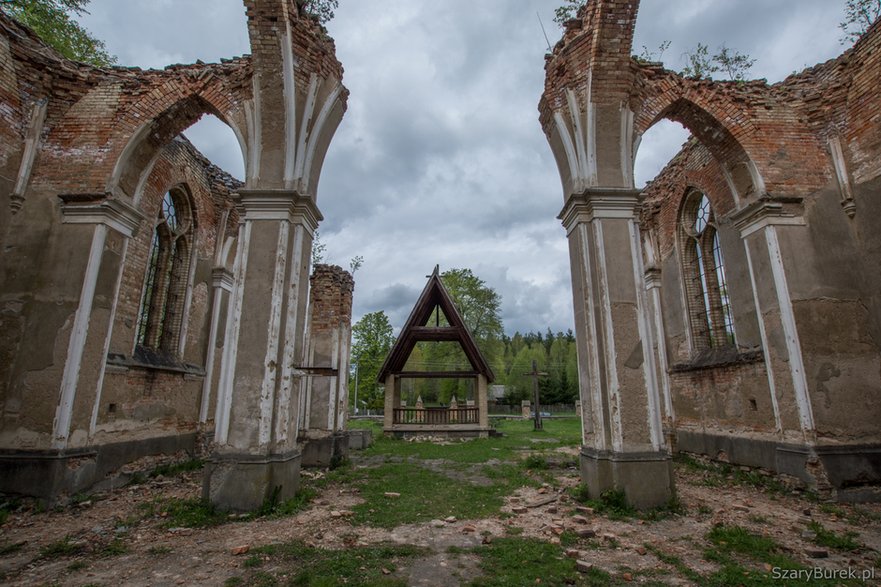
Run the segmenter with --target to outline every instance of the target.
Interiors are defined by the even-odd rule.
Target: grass
[[[480,567],[484,574],[469,584],[475,587],[503,587],[540,584],[551,585],[612,585],[611,576],[596,568],[585,574],[578,573],[574,560],[564,557],[560,547],[534,538],[507,537],[495,540],[490,544],[474,549],[472,552],[480,557]]]
[[[703,579],[702,585],[725,587],[761,587],[785,584],[790,585],[828,586],[852,583],[842,583],[834,580],[802,579],[787,580],[781,583],[781,578],[774,577],[772,573],[759,568],[758,565],[766,565],[765,569],[806,570],[804,566],[785,555],[782,548],[771,538],[754,534],[741,527],[732,525],[715,526],[706,536],[712,546],[704,553],[705,559],[720,564],[720,570]]]
[[[0,545],[0,556],[5,556],[19,551],[26,544],[25,540],[20,542],[8,543]]]
[[[51,559],[75,555],[80,553],[85,549],[82,543],[75,542],[71,536],[67,536],[62,539],[49,544],[41,549],[40,554],[41,558]]]
[[[462,463],[480,463],[492,459],[515,462],[522,451],[551,451],[562,446],[571,446],[581,444],[581,432],[580,421],[576,418],[560,418],[552,420],[547,420],[544,431],[533,431],[531,421],[513,420],[503,420],[498,423],[497,429],[503,436],[459,442],[451,450],[451,446],[427,442],[409,442],[382,436],[377,437],[374,445],[360,453],[365,457],[380,455],[386,456],[393,455],[403,458],[411,457],[423,460],[444,459]],[[542,442],[533,442],[536,438]]]
[[[407,583],[403,578],[392,576],[409,561],[425,554],[425,550],[417,547],[404,545],[387,545],[341,550],[328,550],[306,546],[300,541],[254,548],[252,557],[246,560],[244,566],[250,569],[249,575],[236,584],[262,585],[275,585],[282,579],[283,584],[306,587],[330,587],[343,584],[385,587],[404,587]],[[257,571],[256,567],[268,561],[272,562],[273,572]]]
[[[776,476],[764,473],[755,469],[744,470],[739,467],[730,464],[699,459],[684,453],[679,453],[674,456],[674,462],[686,469],[702,475],[701,484],[710,487],[726,487],[732,484],[753,487],[775,494],[791,493],[791,489]]]
[[[158,546],[153,546],[148,549],[148,554],[155,556],[159,556],[172,553],[172,548],[164,545]]]
[[[464,479],[451,479],[448,475],[425,468],[416,463],[387,462],[377,466],[361,469],[348,469],[345,473],[347,480],[357,486],[365,502],[354,507],[353,523],[389,528],[404,524],[422,522],[453,516],[462,519],[484,517],[497,513],[503,503],[503,498],[514,489],[530,482],[515,465],[498,465],[491,471],[483,471],[492,479],[489,485],[479,485]],[[400,497],[390,498],[385,496],[389,492],[399,493]]]
[[[808,524],[809,529],[815,533],[814,543],[818,545],[828,547],[836,550],[847,551],[856,551],[861,548],[861,544],[854,539],[859,535],[855,532],[851,531],[841,535],[827,529],[818,522],[813,521]]]
[[[533,469],[545,469],[551,465],[548,458],[539,453],[580,442],[580,423],[575,419],[558,419],[548,422],[545,431],[533,432],[531,422],[505,421],[498,426],[505,436],[443,444],[428,442],[412,442],[391,438],[378,438],[374,446],[361,453],[361,458],[374,464],[364,467],[343,466],[331,472],[317,484],[324,485],[334,482],[356,486],[365,502],[354,507],[353,523],[389,528],[408,523],[418,523],[451,516],[461,519],[471,519],[498,514],[506,496],[519,487],[539,485],[541,481],[528,473]],[[533,443],[529,440],[537,436],[549,442]],[[385,493],[399,493],[400,497],[388,498]],[[521,461],[523,451],[530,451],[530,456]]]

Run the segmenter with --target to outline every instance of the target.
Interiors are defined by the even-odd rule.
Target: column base
[[[666,505],[675,497],[675,488],[672,458],[665,452],[633,453],[618,453],[594,450],[587,447],[582,447],[580,469],[582,481],[587,486],[589,498],[598,499],[606,490],[619,490],[624,492],[628,503],[638,509],[644,510]]]
[[[343,432],[333,433],[324,436],[301,439],[303,443],[302,458],[302,467],[331,467],[348,456],[350,443],[348,430]]]
[[[299,488],[300,477],[301,455],[298,451],[281,455],[260,455],[214,454],[206,465],[203,481],[203,498],[224,511],[250,512],[256,510],[269,500],[285,501],[293,497]]]

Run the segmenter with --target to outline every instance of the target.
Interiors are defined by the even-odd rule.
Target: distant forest
[[[529,374],[534,360],[539,371],[547,374],[539,378],[540,401],[545,404],[574,403],[578,396],[578,372],[575,339],[572,331],[554,333],[549,328],[545,334],[538,332],[516,333],[512,336],[504,335],[493,341],[477,341],[495,374],[494,384],[506,386],[504,402],[515,405],[526,399],[533,399],[533,379]],[[456,343],[430,342],[417,344],[408,361],[407,370],[452,370],[469,368],[466,357]],[[448,404],[455,394],[458,401],[473,397],[472,381],[463,380],[446,380],[427,379],[405,381],[402,391],[410,406],[420,394],[424,402]]]
[[[545,373],[539,380],[540,401],[545,404],[574,403],[578,396],[578,373],[575,338],[571,329],[566,332],[515,332],[512,337],[504,333],[501,317],[501,297],[468,269],[451,269],[441,274],[442,281],[495,376],[493,385],[505,385],[504,402],[516,405],[533,396],[533,378],[529,375],[534,361],[539,371]],[[393,327],[383,310],[363,315],[353,328],[351,395],[359,407],[382,408],[384,391],[377,381],[379,370],[395,340]],[[449,404],[453,397],[461,404],[475,398],[474,381],[467,379],[404,379],[402,383],[402,400],[412,406],[420,396],[426,405]],[[405,367],[405,371],[444,371],[471,370],[471,365],[457,342],[419,342],[411,354]],[[449,323],[439,308],[430,321],[442,325]]]

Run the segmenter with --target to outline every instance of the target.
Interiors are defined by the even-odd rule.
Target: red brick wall
[[[211,272],[217,239],[235,235],[238,217],[229,195],[240,183],[206,160],[186,139],[178,138],[164,147],[147,180],[138,206],[146,218],[137,234],[128,244],[109,353],[119,357],[132,358],[137,332],[138,317],[154,225],[162,198],[169,189],[183,185],[190,196],[195,225],[194,236],[195,255],[192,262],[196,263],[189,315],[183,318],[188,321],[187,337],[181,349],[181,362],[204,369],[213,296]],[[99,425],[119,424],[124,421],[134,427],[159,420],[169,425],[196,426],[202,391],[202,377],[150,368],[109,366],[105,379],[99,415]],[[229,214],[226,226],[221,225],[226,210]]]

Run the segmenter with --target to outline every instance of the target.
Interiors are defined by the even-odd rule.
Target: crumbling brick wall
[[[307,351],[307,368],[323,370],[335,370],[335,374],[316,372],[305,385],[306,405],[303,415],[301,434],[309,437],[343,430],[346,422],[348,398],[348,378],[350,359],[352,302],[354,282],[350,273],[335,265],[316,264],[310,278],[309,344]]]
[[[212,272],[218,261],[218,249],[226,238],[235,238],[238,216],[229,195],[241,184],[203,157],[184,137],[178,137],[163,148],[146,181],[138,204],[144,216],[141,230],[128,244],[109,350],[112,363],[107,373],[99,411],[99,428],[118,429],[124,421],[128,432],[149,430],[154,433],[157,423],[173,430],[194,428],[198,422],[204,372],[208,353],[221,353],[223,338],[214,350],[207,347],[213,297]],[[153,227],[162,198],[171,188],[186,187],[195,223],[192,280],[185,283],[189,297],[185,342],[174,365],[144,364],[135,351],[139,311],[144,293],[144,283],[153,234]]]
[[[670,113],[671,93],[686,96],[690,104],[730,100],[743,107],[720,120],[759,165],[767,193],[802,199],[807,223],[806,238],[799,246],[799,259],[790,261],[796,272],[789,287],[800,290],[793,305],[801,322],[803,352],[815,361],[811,370],[812,404],[819,435],[829,439],[878,440],[877,411],[865,402],[872,395],[872,374],[864,372],[878,357],[881,311],[877,293],[881,283],[881,238],[869,226],[879,210],[881,131],[881,102],[875,89],[881,81],[878,46],[881,41],[881,27],[877,25],[855,45],[840,57],[798,73],[777,84],[685,81],[652,65],[644,68],[646,84],[662,94],[650,97],[637,125],[653,124],[652,116],[694,122]],[[645,187],[641,227],[656,240],[664,282],[663,302],[667,352],[675,369],[671,379],[678,424],[725,428],[743,422],[744,430],[773,432],[774,421],[760,418],[764,426],[751,425],[751,410],[744,411],[745,399],[766,397],[770,393],[761,361],[753,367],[725,363],[716,368],[699,365],[690,370],[685,331],[681,268],[676,234],[683,198],[690,187],[707,194],[719,222],[738,346],[745,353],[761,344],[744,246],[729,217],[741,206],[720,162],[731,156],[693,137],[654,180]],[[844,181],[837,175],[830,142],[837,138],[842,150]],[[848,197],[853,198],[856,211],[852,218],[842,208]],[[818,294],[841,299],[830,311]],[[730,402],[731,385],[744,392]],[[826,384],[838,380],[842,387],[835,393]],[[860,299],[856,308],[846,306],[849,299]],[[812,268],[800,275],[798,267]],[[742,375],[755,368],[754,377]]]

